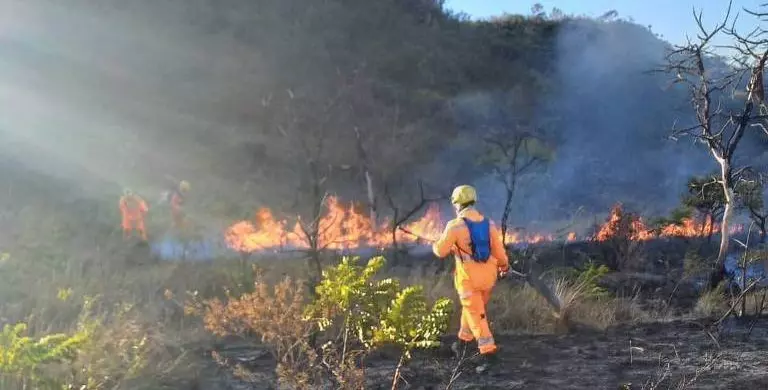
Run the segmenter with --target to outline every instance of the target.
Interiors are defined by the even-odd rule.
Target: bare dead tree
[[[423,183],[419,181],[419,200],[412,206],[405,209],[398,205],[393,196],[389,185],[385,185],[384,195],[386,198],[390,209],[392,213],[392,222],[390,226],[390,231],[392,243],[392,247],[395,252],[395,256],[398,256],[398,247],[397,232],[403,229],[403,225],[410,221],[414,216],[430,204],[436,202],[446,199],[446,196],[440,196],[430,197],[426,196]],[[414,234],[411,232],[405,232],[408,234]]]
[[[688,87],[691,100],[691,105],[695,112],[696,124],[686,128],[673,130],[673,138],[689,136],[706,145],[713,157],[720,166],[720,172],[718,180],[724,191],[725,201],[721,224],[721,239],[719,252],[713,268],[711,283],[715,285],[725,278],[724,262],[728,252],[730,237],[729,231],[735,205],[735,187],[746,167],[734,167],[734,160],[739,144],[748,128],[757,123],[760,118],[754,111],[755,102],[762,94],[762,75],[768,51],[764,51],[756,61],[751,61],[748,68],[721,70],[710,67],[711,61],[715,56],[711,48],[711,42],[716,36],[727,32],[726,25],[730,21],[731,7],[729,3],[728,11],[722,22],[713,29],[707,29],[702,22],[702,12],[693,12],[699,31],[695,40],[689,38],[685,45],[676,46],[667,56],[664,71],[675,75],[677,83],[683,84]],[[735,90],[747,72],[750,76],[747,91],[747,96],[742,107],[730,110],[725,99],[731,91]]]
[[[490,163],[499,180],[505,186],[505,202],[501,222],[502,234],[505,246],[510,217],[519,179],[544,164],[546,160],[540,152],[542,142],[534,133],[522,129],[512,132],[493,132],[485,138],[485,142],[490,146],[492,150]]]
[[[338,135],[331,132],[335,127],[332,122],[347,95],[353,81],[341,80],[342,84],[335,94],[324,101],[309,101],[310,99],[297,97],[291,89],[287,90],[287,99],[284,103],[285,111],[282,119],[277,126],[288,148],[296,149],[298,154],[294,153],[289,156],[289,165],[294,166],[299,175],[298,191],[296,191],[296,203],[306,205],[309,212],[308,218],[299,221],[302,237],[308,245],[307,265],[309,270],[313,275],[309,278],[310,290],[314,291],[314,284],[320,280],[322,272],[322,263],[320,254],[325,244],[321,242],[323,235],[323,228],[320,224],[325,203],[328,196],[327,183],[333,169],[327,156],[335,154],[335,150],[329,150],[328,145],[339,139]]]

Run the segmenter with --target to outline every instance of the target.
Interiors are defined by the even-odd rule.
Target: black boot
[[[498,364],[498,357],[496,353],[489,354],[484,354],[480,355],[480,358],[477,366],[476,367],[476,372],[479,374],[487,373],[490,370],[496,365]]]
[[[466,356],[467,348],[469,344],[469,342],[464,341],[460,339],[456,340],[451,346],[451,350],[453,354],[456,359],[461,359]]]

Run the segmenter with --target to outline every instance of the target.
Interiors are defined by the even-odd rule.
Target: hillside
[[[2,68],[8,85],[3,104],[13,108],[3,117],[2,130],[22,162],[46,174],[63,175],[78,186],[81,181],[99,180],[98,192],[118,193],[123,186],[154,192],[165,184],[163,174],[194,180],[201,202],[229,216],[248,214],[257,204],[293,214],[302,210],[312,177],[327,178],[322,189],[352,199],[364,199],[363,164],[372,172],[379,197],[387,186],[400,197],[412,196],[415,181],[424,180],[434,192],[443,192],[457,182],[469,181],[482,186],[489,204],[497,203],[499,187],[478,162],[490,149],[475,134],[527,127],[542,133],[555,156],[541,178],[521,187],[517,222],[561,217],[584,205],[593,213],[606,211],[615,201],[632,201],[640,208],[675,205],[678,194],[690,174],[710,171],[700,149],[665,139],[674,120],[685,117],[683,91],[670,93],[667,76],[647,73],[662,61],[666,44],[644,28],[622,21],[553,21],[512,16],[492,21],[470,22],[443,12],[439,7],[389,1],[376,4],[336,1],[305,7],[297,0],[259,3],[232,1],[221,7],[171,0],[158,7],[142,1],[120,6],[103,6],[14,3],[15,18],[7,23]],[[368,162],[361,162],[354,129],[359,131]],[[644,197],[637,199],[633,182],[646,182]]]
[[[670,46],[646,28],[625,20],[509,15],[489,20],[471,20],[431,0],[244,0],[30,1],[0,0],[0,59],[0,327],[0,389],[114,389],[367,388],[391,379],[406,332],[426,332],[428,339],[407,344],[414,348],[437,347],[404,360],[403,378],[415,388],[445,388],[452,374],[463,373],[454,388],[522,386],[528,388],[619,386],[659,379],[669,385],[721,364],[702,376],[706,388],[718,388],[717,376],[733,367],[730,385],[758,383],[764,372],[729,354],[751,353],[764,343],[763,292],[749,292],[749,323],[741,318],[729,329],[716,320],[732,303],[723,286],[703,293],[697,283],[711,262],[718,228],[690,218],[653,230],[651,221],[678,205],[690,176],[712,173],[716,166],[701,144],[668,140],[672,124],[693,122],[687,90],[656,70]],[[513,184],[510,228],[509,253],[522,273],[532,264],[542,268],[544,281],[566,304],[557,316],[538,291],[512,277],[501,283],[488,309],[499,341],[507,348],[501,359],[508,368],[483,377],[458,368],[446,350],[457,324],[459,306],[450,275],[451,262],[439,263],[424,244],[441,230],[449,209],[445,199],[456,184],[469,183],[479,188],[481,209],[500,219],[508,191],[500,180],[506,150],[495,147],[528,136],[513,149],[536,163]],[[122,238],[118,200],[129,188],[148,201],[148,243]],[[380,271],[354,283],[345,255],[387,255]],[[191,182],[184,225],[172,226],[171,198],[163,195],[181,179]],[[765,163],[765,137],[746,135],[739,160],[757,166]],[[363,294],[366,303],[308,314],[316,303],[344,301],[352,293]],[[236,226],[244,229],[245,250],[223,240]],[[640,342],[643,352],[626,365],[626,338]],[[642,220],[615,207],[605,223],[604,216],[617,201],[642,215]],[[428,331],[407,328],[427,319],[434,322]],[[666,369],[650,356],[666,353]],[[194,244],[204,247],[203,256],[190,256]],[[412,229],[398,232],[391,218]],[[722,60],[714,57],[715,68],[728,69]],[[671,324],[699,326],[676,331]],[[320,281],[337,288],[314,289]],[[369,224],[372,205],[377,226]]]

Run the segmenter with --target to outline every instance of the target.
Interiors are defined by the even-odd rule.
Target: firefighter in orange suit
[[[178,185],[170,194],[170,203],[173,225],[177,229],[183,226],[185,217],[184,213],[184,209],[185,198],[190,188],[189,182],[183,179]]]
[[[433,245],[433,253],[442,259],[452,253],[455,260],[454,283],[462,306],[461,325],[458,335],[459,342],[454,344],[453,349],[456,354],[467,343],[476,340],[483,361],[477,368],[478,373],[486,370],[494,359],[497,347],[490,329],[486,313],[486,306],[490,298],[492,290],[499,275],[504,276],[509,270],[509,262],[503,243],[500,230],[474,207],[477,200],[476,190],[472,186],[462,185],[453,190],[451,198],[457,217],[448,223],[441,237]]]
[[[137,231],[143,241],[147,241],[147,236],[145,224],[145,217],[149,209],[147,204],[144,199],[127,188],[119,202],[119,207],[122,217],[123,239],[129,239],[132,235],[133,231]]]

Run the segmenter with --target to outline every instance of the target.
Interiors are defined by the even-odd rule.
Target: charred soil
[[[708,332],[700,321],[682,320],[617,326],[601,332],[579,331],[561,335],[497,335],[500,346],[499,361],[487,372],[477,375],[472,356],[475,352],[469,350],[451,389],[662,389],[673,388],[710,389],[765,388],[768,384],[768,354],[763,353],[768,344],[768,319],[753,323],[733,321]],[[459,361],[449,350],[450,339],[444,348],[416,355],[405,369],[400,388],[419,389],[446,389]],[[201,384],[204,389],[275,389],[274,362],[261,348],[229,345],[218,351],[228,362],[246,365],[259,379],[251,378],[250,384],[232,377],[228,380]],[[379,355],[369,359],[366,369],[368,389],[389,389],[396,359],[391,356]]]

